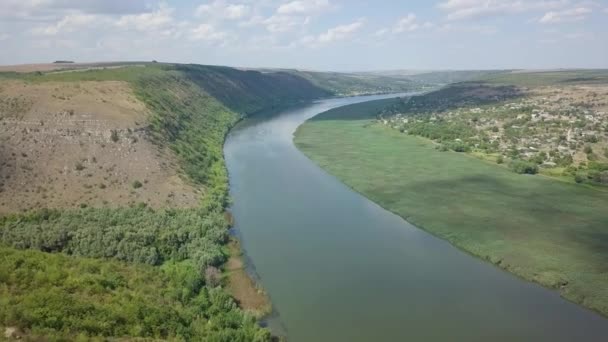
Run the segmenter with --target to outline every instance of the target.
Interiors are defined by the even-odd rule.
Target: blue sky
[[[208,1],[103,0],[0,0],[0,64],[38,63],[62,59],[82,61],[152,60],[251,67],[277,67],[343,71],[358,70],[421,69],[480,69],[515,68],[538,69],[575,67],[594,68],[608,68],[608,0],[430,0],[425,1],[361,0],[215,0]]]

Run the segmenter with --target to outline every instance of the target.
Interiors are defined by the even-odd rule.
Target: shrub
[[[599,178],[599,182],[602,184],[608,184],[608,171],[602,171]]]
[[[538,173],[538,166],[534,163],[522,160],[515,160],[511,162],[510,167],[513,171],[519,174],[533,174],[531,175]]]
[[[496,160],[497,165],[498,164],[502,164],[504,163],[504,159],[502,155],[500,156],[498,156]]]
[[[593,150],[591,146],[588,145],[584,147],[584,151],[586,154],[590,154],[593,153]]]
[[[588,164],[588,168],[591,169],[599,171],[608,171],[608,163],[591,162]]]
[[[77,171],[81,171],[85,169],[85,167],[81,162],[77,162],[75,166],[75,168]]]
[[[584,141],[590,143],[597,143],[599,141],[597,137],[598,136],[592,135],[588,136],[585,136]]]
[[[576,183],[580,183],[579,184],[584,182],[586,178],[586,174],[581,172],[577,172],[575,175],[575,179],[574,177]]]
[[[111,140],[116,143],[117,142],[119,141],[119,135],[117,130],[112,130],[111,133]]]
[[[132,183],[132,187],[135,189],[138,189],[142,187],[144,185],[139,181],[137,180]]]
[[[205,282],[207,286],[214,288],[220,285],[221,283],[221,273],[219,269],[215,267],[211,266],[210,266],[205,269]]]
[[[565,155],[567,156],[559,157],[555,158],[555,161],[558,166],[563,167],[567,167],[573,164],[573,159],[571,155]]]

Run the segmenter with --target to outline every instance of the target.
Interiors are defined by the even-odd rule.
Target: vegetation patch
[[[188,262],[172,262],[159,267],[84,258],[75,258],[60,254],[50,254],[32,250],[26,251],[0,246],[0,321],[5,326],[17,328],[31,339],[52,340],[89,340],[94,337],[137,337],[168,340],[231,341],[269,341],[271,336],[268,331],[259,329],[254,318],[243,314],[229,295],[220,288],[206,288],[195,266]]]
[[[591,188],[543,177],[516,174],[504,167],[461,153],[439,151],[431,140],[402,133],[377,122],[376,115],[384,109],[396,104],[400,100],[384,100],[339,108],[320,115],[301,126],[296,133],[295,144],[308,156],[326,170],[386,209],[396,213],[410,222],[470,253],[476,255],[524,278],[557,290],[566,298],[608,316],[608,284],[605,267],[608,256],[608,213],[605,209],[608,198],[608,193]]]
[[[0,220],[0,241],[7,256],[6,269],[0,272],[0,302],[9,304],[0,309],[0,324],[18,328],[31,337],[42,336],[66,339],[100,337],[109,338],[136,337],[187,340],[232,341],[269,341],[270,333],[258,326],[252,314],[245,313],[223,288],[225,284],[217,270],[229,257],[223,246],[228,242],[228,222],[224,213],[227,202],[228,181],[223,158],[222,146],[227,132],[243,115],[277,105],[274,95],[262,87],[253,96],[239,97],[264,79],[270,87],[283,76],[208,67],[158,65],[154,66],[58,73],[9,75],[30,84],[42,86],[49,82],[66,82],[76,87],[84,81],[98,82],[117,81],[129,82],[138,100],[149,110],[145,126],[119,130],[115,128],[108,130],[109,143],[123,150],[126,143],[135,153],[142,138],[154,144],[161,155],[166,148],[174,154],[184,179],[201,189],[200,207],[191,209],[152,209],[144,202],[133,202],[130,208],[97,208],[81,202],[80,209],[39,209],[20,214],[5,215]],[[328,94],[304,81],[299,81],[288,75],[287,83],[280,85],[286,101],[302,101]],[[78,158],[74,168],[78,171],[94,172],[106,165],[105,152],[84,160]],[[132,178],[127,181],[134,196],[154,185]],[[100,274],[88,264],[124,267],[124,273],[110,272]],[[107,283],[106,279],[120,278],[102,297],[87,294],[103,290],[98,283]],[[107,186],[95,178],[85,184],[86,191],[103,190]],[[130,273],[144,272],[137,282],[131,282]],[[29,276],[10,277],[18,267]],[[217,99],[209,93],[214,89],[224,91]],[[312,91],[300,95],[301,84]],[[142,293],[157,296],[152,300],[142,297]],[[113,165],[108,167],[107,174],[115,174]],[[51,280],[40,279],[40,274],[50,275]],[[26,293],[38,296],[32,303]],[[109,144],[101,143],[100,149],[110,148]],[[239,115],[229,108],[244,110]],[[60,95],[67,101],[72,101],[70,96]],[[19,259],[13,264],[7,263],[13,258]],[[238,84],[230,89],[227,84]],[[266,307],[255,314],[266,312]]]
[[[270,333],[257,325],[254,318],[269,312],[270,305],[264,293],[255,287],[235,253],[226,249],[228,221],[224,215],[228,201],[228,179],[223,157],[222,145],[229,130],[238,120],[250,114],[338,94],[339,84],[321,86],[307,78],[285,71],[255,71],[211,66],[137,63],[129,65],[74,65],[69,69],[36,67],[33,73],[0,73],[7,95],[0,94],[0,119],[12,140],[0,146],[0,157],[5,157],[0,172],[0,192],[12,201],[1,199],[0,210],[11,213],[0,218],[0,258],[0,326],[13,327],[30,337],[63,340],[84,339],[141,338],[198,341],[269,341]],[[359,83],[359,91],[378,92],[377,85],[343,76],[339,82]],[[17,184],[40,184],[35,192],[20,190]],[[192,209],[192,194],[196,195],[199,205]],[[224,289],[224,285],[237,298],[236,302]],[[4,191],[4,181],[15,185]],[[58,193],[74,197],[56,199]],[[108,208],[114,202],[118,207]]]
[[[272,307],[270,300],[264,290],[260,288],[248,273],[243,256],[240,244],[237,240],[233,240],[229,243],[228,248],[230,255],[228,260],[224,266],[227,289],[243,309],[247,312],[259,318],[263,317],[271,313]]]
[[[429,138],[441,144],[442,148],[460,152],[470,152],[484,159],[509,159],[514,172],[539,173],[571,182],[584,183],[597,186],[606,185],[602,177],[590,171],[588,166],[591,162],[608,165],[608,160],[602,152],[608,145],[608,72],[587,70],[528,73],[511,72],[485,75],[480,79],[451,85],[437,91],[401,100],[378,111],[378,121],[403,133]],[[537,164],[523,168],[526,163]]]

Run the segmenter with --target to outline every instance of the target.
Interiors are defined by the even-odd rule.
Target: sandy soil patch
[[[248,274],[242,259],[242,254],[240,245],[237,241],[233,240],[229,245],[231,255],[224,267],[226,274],[227,289],[235,299],[242,309],[260,318],[268,314],[272,311],[271,302],[267,295]]]

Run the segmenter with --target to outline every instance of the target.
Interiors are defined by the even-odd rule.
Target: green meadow
[[[373,201],[429,232],[472,254],[488,261],[523,278],[557,290],[566,298],[608,316],[608,192],[579,185],[562,182],[539,175],[519,175],[501,166],[461,153],[439,151],[431,141],[408,135],[375,123],[375,114],[395,100],[383,100],[339,108],[320,115],[301,126],[296,133],[295,142],[298,148],[321,167]]]

